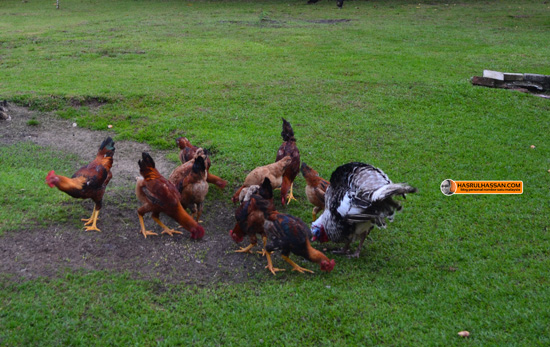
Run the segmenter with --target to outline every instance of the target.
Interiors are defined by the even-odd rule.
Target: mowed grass
[[[548,214],[550,175],[548,100],[519,92],[473,87],[468,80],[485,69],[548,74],[550,6],[542,1],[465,1],[457,3],[390,1],[348,1],[340,11],[331,0],[307,7],[304,1],[62,1],[58,11],[51,1],[11,1],[0,4],[0,98],[31,106],[40,111],[52,111],[95,130],[113,124],[115,139],[144,141],[158,148],[173,148],[173,138],[183,135],[215,152],[215,172],[236,186],[252,168],[273,161],[280,142],[281,116],[292,122],[303,160],[327,178],[338,165],[351,161],[365,161],[381,168],[396,182],[407,182],[420,190],[406,199],[403,210],[386,230],[375,230],[358,261],[336,256],[337,265],[333,273],[267,275],[260,281],[201,288],[133,280],[122,275],[99,273],[69,273],[61,278],[16,283],[7,278],[0,282],[0,345],[88,345],[92,344],[307,345],[453,345],[465,342],[481,345],[547,345],[549,341],[548,275],[550,240]],[[48,192],[42,178],[53,165],[70,170],[71,158],[25,145],[0,148],[2,212],[11,219],[0,224],[2,230],[18,230],[39,220],[61,220],[82,214],[66,212],[67,203],[48,215],[37,201],[29,209],[26,200],[46,199],[48,209],[66,198]],[[442,196],[438,185],[446,178],[461,180],[522,180],[526,188],[521,196]],[[303,178],[298,178],[298,198],[287,210],[309,222],[311,207],[305,199]],[[70,107],[70,99],[106,101],[99,111]],[[472,335],[464,342],[456,333],[467,329]],[[11,158],[12,150],[22,158]]]

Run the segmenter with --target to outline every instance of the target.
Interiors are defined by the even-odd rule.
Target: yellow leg
[[[155,222],[160,225],[163,229],[164,230],[160,233],[163,234],[170,234],[168,235],[173,236],[174,233],[178,234],[182,234],[183,233],[169,228],[161,222],[158,218],[154,217],[152,217]]]
[[[91,219],[84,219],[82,220],[87,222],[84,225],[85,230],[88,231],[94,230],[100,232],[101,232],[101,230],[97,228],[96,224],[98,219],[99,211],[98,209],[97,211],[94,205],[94,209],[90,218]]]
[[[285,271],[285,269],[282,269],[274,268],[272,262],[271,257],[269,252],[266,252],[266,256],[267,258],[268,264],[265,268],[269,269],[275,276],[277,271]]]
[[[93,210],[91,217],[87,219],[81,219],[81,221],[87,222],[84,225],[86,226],[92,224],[93,222],[94,216],[96,212],[96,209],[95,204]]]
[[[282,255],[282,258],[287,262],[293,267],[292,271],[297,271],[301,273],[307,272],[314,273],[314,272],[308,269],[300,267],[300,266],[295,263],[289,258],[286,256]]]
[[[138,216],[140,223],[141,229],[141,233],[143,234],[146,239],[148,235],[153,235],[157,236],[159,235],[151,231],[146,230],[145,228],[144,221],[142,216],[138,214]]]
[[[266,236],[262,236],[263,246],[263,247],[262,251],[261,251],[256,252],[263,255],[261,256],[266,256],[267,251],[266,250],[267,238]]]
[[[235,251],[235,252],[240,253],[253,253],[250,250],[256,245],[251,243],[250,245],[244,248],[240,248],[240,249]]]
[[[316,216],[315,209],[313,209],[312,211],[313,223],[316,219]]]
[[[293,193],[293,184],[291,184],[290,191],[288,195],[288,198],[287,205],[289,204],[291,200],[297,201],[294,196]]]

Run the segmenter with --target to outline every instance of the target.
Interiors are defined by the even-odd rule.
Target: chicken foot
[[[168,234],[171,236],[173,236],[174,232],[176,234],[183,234],[182,232],[174,230],[169,228],[156,217],[152,216],[153,220],[163,228],[163,232],[162,230],[161,234]]]
[[[142,216],[138,214],[138,216],[140,223],[141,228],[141,232],[144,236],[146,239],[148,235],[153,235],[158,236],[158,234],[148,230],[146,230],[144,223],[144,221]]]
[[[297,271],[301,273],[310,272],[310,273],[314,273],[314,272],[308,269],[301,267],[295,263],[288,257],[284,255],[280,256],[293,267],[292,271]]]
[[[298,200],[294,197],[293,192],[293,182],[290,187],[290,190],[287,196],[287,205],[289,204],[291,200],[297,201]]]
[[[251,243],[250,245],[244,248],[241,247],[239,250],[234,251],[234,252],[239,253],[252,253],[251,250],[255,245],[256,244]]]
[[[87,231],[95,230],[99,232],[101,232],[101,230],[97,228],[96,224],[98,219],[99,211],[100,210],[97,210],[95,206],[94,207],[91,217],[88,219],[82,219],[80,220],[85,222],[84,227],[86,230]]]
[[[285,269],[274,268],[273,266],[271,257],[270,252],[267,252],[266,250],[266,254],[265,254],[267,258],[268,264],[265,268],[269,269],[273,274],[274,275],[276,275],[276,272],[281,271],[285,271]]]

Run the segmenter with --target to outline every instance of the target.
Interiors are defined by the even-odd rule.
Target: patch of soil
[[[9,274],[16,280],[60,276],[67,270],[102,270],[129,273],[133,278],[156,279],[170,283],[183,283],[206,285],[214,283],[239,282],[264,272],[265,260],[258,255],[246,255],[233,252],[238,248],[229,235],[229,231],[234,225],[234,206],[229,202],[207,199],[202,217],[205,236],[200,242],[191,240],[187,231],[180,229],[184,234],[171,237],[167,235],[149,236],[146,240],[141,234],[136,210],[140,205],[135,196],[135,178],[139,173],[137,162],[143,151],[148,151],[156,161],[156,166],[163,175],[168,176],[176,164],[165,159],[164,152],[151,150],[146,144],[127,141],[116,141],[116,151],[112,170],[113,178],[106,191],[98,225],[102,232],[87,232],[75,226],[74,221],[66,224],[53,223],[47,228],[26,226],[15,232],[8,232],[0,237],[0,273]],[[87,162],[93,158],[99,145],[104,138],[115,134],[104,131],[92,131],[73,126],[72,121],[62,120],[48,114],[37,114],[25,108],[9,105],[11,120],[0,122],[0,145],[8,145],[23,141],[30,141],[38,145],[76,154]],[[69,203],[83,205],[87,210],[86,216],[74,215],[75,221],[90,217],[93,207],[91,200],[72,199]],[[145,221],[148,230],[159,232],[161,228],[146,214]],[[165,216],[160,219],[170,227],[175,228],[177,223]],[[39,121],[38,126],[30,126],[26,123],[33,117]],[[65,194],[57,190],[52,190],[52,194]],[[248,245],[246,238],[242,246]],[[210,190],[218,189],[211,185]]]

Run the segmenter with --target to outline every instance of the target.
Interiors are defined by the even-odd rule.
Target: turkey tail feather
[[[397,195],[403,195],[409,193],[416,193],[417,189],[404,183],[399,183],[395,184],[393,183],[384,186],[373,192],[371,198],[372,201],[380,201],[392,196]]]

